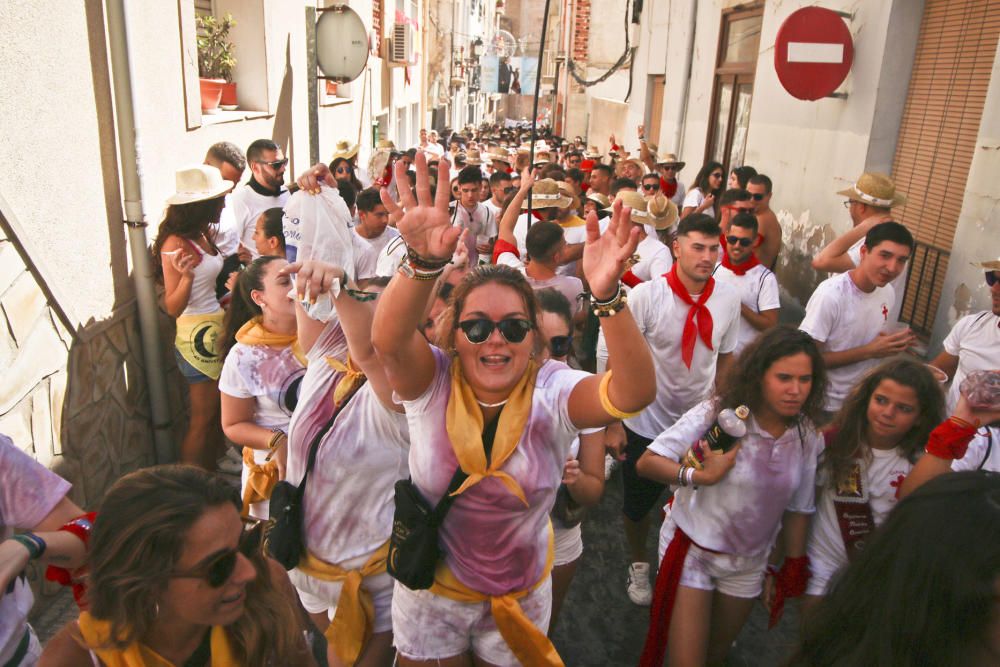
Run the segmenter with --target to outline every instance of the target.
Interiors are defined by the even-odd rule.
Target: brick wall
[[[591,4],[591,0],[575,0],[574,23],[572,41],[572,58],[581,66],[586,63],[588,56],[589,30],[590,22]]]

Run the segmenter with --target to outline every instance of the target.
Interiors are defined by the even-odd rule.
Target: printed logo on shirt
[[[884,303],[883,303],[881,308],[883,316],[884,321],[887,321],[889,311],[886,304]]]

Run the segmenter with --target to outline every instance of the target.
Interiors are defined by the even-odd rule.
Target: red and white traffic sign
[[[796,11],[787,18],[778,30],[775,45],[775,67],[778,78],[784,88],[793,96],[802,100],[818,100],[831,94],[843,82],[851,68],[853,57],[853,45],[850,31],[841,15],[831,10],[819,7],[806,7]]]

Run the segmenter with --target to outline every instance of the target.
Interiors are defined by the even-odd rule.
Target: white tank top
[[[224,259],[221,252],[213,255],[207,253],[192,241],[184,240],[184,249],[199,253],[201,261],[194,269],[194,276],[188,301],[182,315],[192,315],[213,313],[222,310],[215,293],[216,280],[223,266]]]

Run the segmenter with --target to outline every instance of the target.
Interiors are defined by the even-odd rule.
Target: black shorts
[[[636,464],[648,446],[653,440],[637,434],[625,427],[626,441],[626,460],[622,463],[623,495],[623,512],[628,519],[637,522],[645,518],[656,504],[666,486],[657,482],[644,478],[639,477],[636,471]]]

